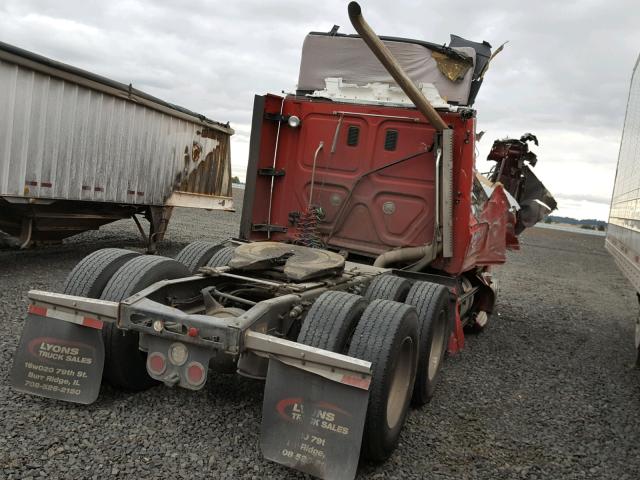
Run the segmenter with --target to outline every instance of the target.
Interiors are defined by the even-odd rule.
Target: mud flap
[[[102,324],[89,327],[29,312],[26,318],[25,324],[18,348],[15,354],[11,372],[10,383],[16,390],[49,398],[84,404],[90,404],[96,400],[99,393],[104,363],[104,347],[100,328]]]
[[[333,380],[286,364],[272,357],[269,362],[264,398],[261,431],[261,448],[265,458],[323,479],[354,479],[357,469],[369,394],[367,389]]]

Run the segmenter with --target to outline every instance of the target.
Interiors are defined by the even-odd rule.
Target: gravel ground
[[[523,251],[511,254],[508,264],[497,271],[500,284],[498,309],[485,333],[467,339],[467,349],[447,361],[440,388],[430,406],[411,412],[398,449],[384,465],[360,465],[359,478],[512,479],[606,478],[640,479],[640,372],[633,368],[633,322],[638,308],[633,292],[603,248],[603,238],[550,230],[532,229],[523,236]],[[19,394],[8,387],[8,372],[21,330],[29,288],[59,290],[68,271],[84,256],[95,249],[116,246],[142,250],[132,222],[119,222],[96,232],[85,233],[59,246],[24,252],[0,250],[0,355],[0,470],[2,478],[303,478],[298,474],[264,460],[259,453],[262,383],[236,376],[213,376],[201,392],[159,387],[137,394],[126,394],[104,387],[95,405],[77,406]],[[173,256],[188,242],[202,238],[223,239],[236,234],[240,214],[177,210],[159,253]]]

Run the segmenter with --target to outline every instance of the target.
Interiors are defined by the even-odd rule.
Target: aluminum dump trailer
[[[633,286],[640,298],[640,144],[640,80],[639,57],[633,70],[618,161],[614,186],[611,203],[605,246],[614,258],[617,265]],[[638,361],[640,365],[640,317],[636,322],[635,344],[638,351]]]
[[[20,245],[27,246],[35,242],[59,241],[68,236],[120,219],[144,215],[150,223],[149,243],[162,239],[173,206],[213,209],[232,209],[230,154],[230,137],[234,132],[229,126],[151,96],[124,84],[49,59],[0,42],[0,196],[0,230],[19,238]]]

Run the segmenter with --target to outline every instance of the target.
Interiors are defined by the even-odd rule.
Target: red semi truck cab
[[[334,33],[310,33],[304,43],[297,93],[284,96],[268,95],[255,97],[250,153],[241,237],[252,241],[274,240],[332,249],[360,261],[387,267],[408,268],[417,263],[421,271],[432,270],[453,276],[505,262],[507,248],[517,248],[518,201],[524,199],[522,184],[526,161],[536,158],[526,147],[526,139],[498,141],[492,151],[497,164],[492,181],[479,175],[475,168],[476,136],[476,113],[472,106],[490,57],[490,44],[470,42],[454,35],[449,47],[414,40],[380,37],[448,126],[448,141],[408,99],[359,37]],[[403,250],[407,255],[388,253]],[[504,190],[507,180],[512,191]],[[553,203],[543,214],[556,208]]]

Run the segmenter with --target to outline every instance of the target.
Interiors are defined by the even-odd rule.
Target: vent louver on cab
[[[386,131],[385,138],[384,149],[388,151],[392,151],[396,150],[398,138],[398,131],[390,129]]]
[[[359,127],[354,125],[350,125],[348,128],[347,135],[347,145],[350,146],[357,146],[359,138]]]

